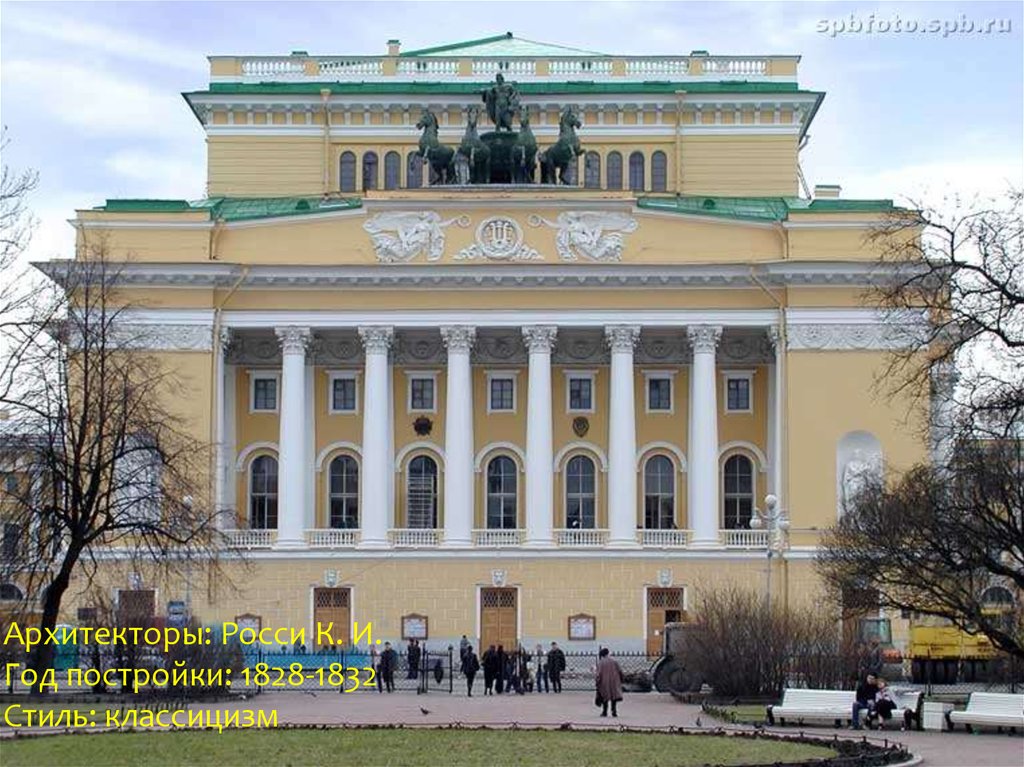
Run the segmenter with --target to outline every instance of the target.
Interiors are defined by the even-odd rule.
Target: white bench
[[[923,701],[923,696],[921,692],[916,690],[889,688],[890,694],[896,706],[892,714],[891,720],[876,719],[875,721],[880,728],[884,728],[885,721],[900,722],[907,731],[913,728],[921,729],[921,709]]]
[[[766,715],[769,723],[774,725],[777,719],[780,725],[785,725],[787,719],[802,724],[805,720],[832,721],[838,728],[845,721],[849,721],[856,695],[853,691],[788,688],[784,690],[783,699],[780,704],[767,706]]]
[[[956,723],[962,723],[968,731],[972,731],[972,725],[986,725],[1000,728],[1007,727],[1014,729],[1019,727],[1024,729],[1024,695],[1004,693],[986,693],[976,692],[971,694],[965,710],[948,712],[946,716],[951,731]]]

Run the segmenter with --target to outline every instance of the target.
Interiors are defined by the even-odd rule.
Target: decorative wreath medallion
[[[428,436],[432,431],[433,424],[431,419],[425,416],[420,416],[413,421],[413,428],[416,434],[420,436]]]
[[[456,259],[484,259],[496,261],[531,260],[543,258],[537,251],[525,245],[522,228],[514,219],[503,216],[495,216],[483,219],[476,229],[475,244],[463,249],[456,255]]]
[[[573,419],[572,426],[573,431],[577,436],[581,438],[585,437],[589,430],[589,421],[586,417],[578,416]]]

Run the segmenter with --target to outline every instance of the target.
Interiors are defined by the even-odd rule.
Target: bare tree
[[[119,265],[108,260],[104,248],[82,249],[77,259],[50,266],[60,284],[38,301],[29,322],[5,329],[19,351],[10,368],[17,384],[0,394],[0,404],[11,413],[6,430],[18,435],[23,477],[6,519],[21,528],[20,556],[4,565],[14,570],[19,583],[40,601],[42,629],[55,627],[71,582],[90,584],[101,567],[117,561],[155,576],[197,572],[218,566],[221,544],[209,491],[209,447],[191,435],[187,425],[170,404],[189,397],[186,385],[154,354],[144,333],[130,322],[128,303],[117,290]],[[44,642],[29,661],[38,672],[50,666],[54,647]]]
[[[883,379],[891,392],[900,392],[930,406],[933,459],[889,480],[876,476],[846,505],[840,522],[823,538],[818,569],[838,593],[870,595],[873,605],[944,617],[965,631],[985,633],[995,646],[1023,658],[1021,600],[1024,596],[1024,468],[1021,456],[1024,422],[1024,233],[1021,189],[1010,189],[1004,199],[964,206],[955,200],[949,214],[929,208],[894,213],[873,235],[883,251],[882,264],[893,279],[878,285],[869,298],[891,314],[890,322],[905,322],[906,312],[924,312],[927,321],[905,336],[906,347],[892,354]],[[1017,596],[1008,604],[993,605],[989,596],[995,586]]]

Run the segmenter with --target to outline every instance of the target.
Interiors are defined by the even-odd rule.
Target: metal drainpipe
[[[676,94],[676,119],[675,142],[675,192],[678,197],[682,192],[682,175],[683,171],[682,162],[682,144],[681,140],[682,122],[682,105],[687,91],[677,89]]]
[[[323,143],[323,161],[322,194],[326,197],[330,191],[330,117],[329,100],[331,93],[330,88],[323,88],[320,92],[324,116]]]

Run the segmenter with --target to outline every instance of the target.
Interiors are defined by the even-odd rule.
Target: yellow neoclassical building
[[[344,639],[352,621],[373,622],[375,638],[426,630],[431,644],[469,636],[484,645],[565,641],[573,648],[657,649],[664,622],[685,618],[701,588],[727,581],[764,589],[769,560],[777,595],[797,603],[820,594],[812,563],[820,531],[835,521],[843,500],[869,473],[919,462],[930,448],[905,419],[906,403],[879,397],[873,384],[900,335],[864,299],[879,257],[865,237],[893,208],[889,200],[843,200],[838,186],[805,187],[798,156],[824,95],[798,83],[798,56],[612,55],[523,40],[510,34],[409,52],[392,40],[384,56],[211,56],[208,88],[183,94],[208,138],[208,186],[205,200],[114,200],[76,213],[80,239],[102,237],[111,255],[129,259],[119,278],[153,349],[186,379],[191,394],[173,405],[217,451],[213,492],[227,532],[246,553],[248,568],[232,590],[150,581],[136,573],[112,586],[147,593],[157,614],[184,598],[204,622],[255,616],[266,626],[310,627],[334,619]],[[481,183],[453,158],[450,175],[430,167],[434,157],[465,142],[469,122],[494,135],[481,94],[493,94],[501,74],[511,106],[526,116],[544,158],[553,157],[568,115],[575,116],[578,156],[565,171],[569,184]],[[769,493],[790,524],[782,537],[749,524]],[[438,141],[424,159],[419,149],[428,112]],[[60,261],[39,266],[59,279]]]

